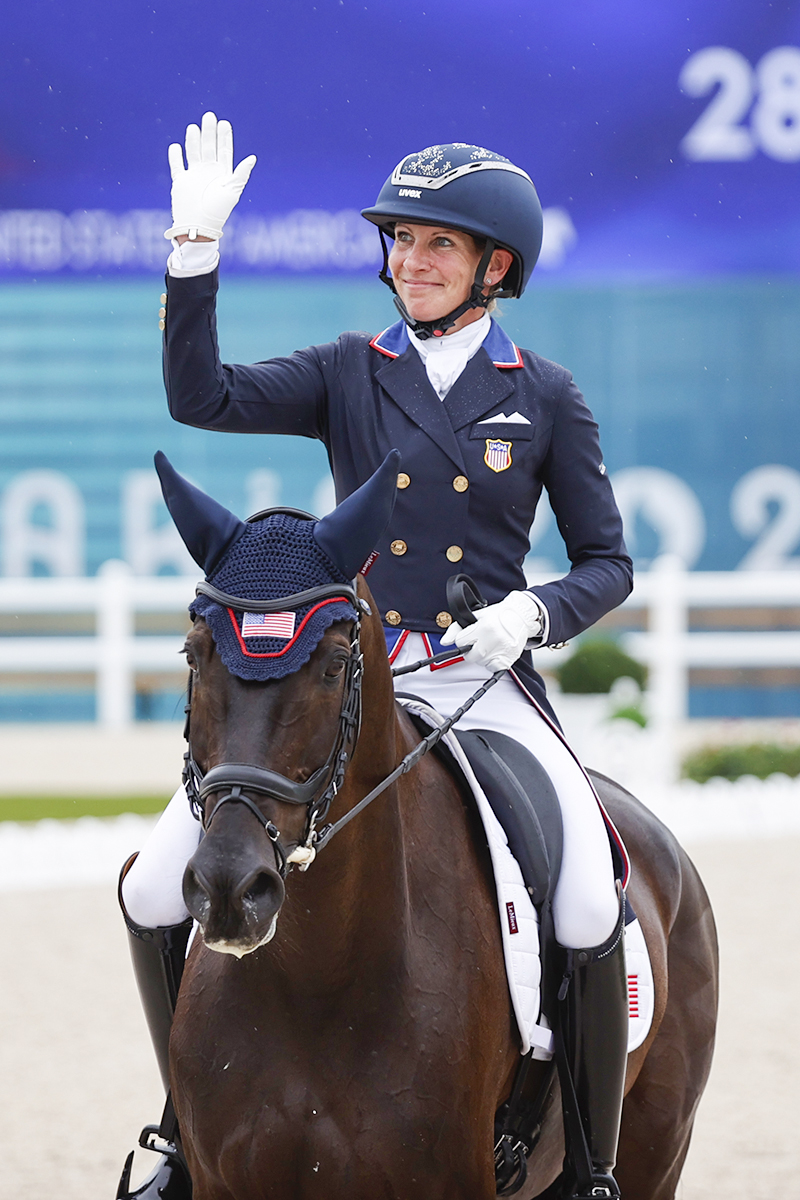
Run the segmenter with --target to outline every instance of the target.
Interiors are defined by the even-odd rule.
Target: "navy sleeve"
[[[303,436],[326,440],[328,418],[327,405],[329,383],[340,368],[340,351],[336,343],[300,350],[291,355],[248,366],[221,364],[217,341],[216,308],[218,271],[188,279],[167,277],[167,298],[163,353],[163,367],[169,410],[175,421],[200,428],[243,433],[271,433]]]
[[[555,413],[551,441],[541,475],[573,568],[563,579],[530,589],[547,607],[550,619],[548,642],[554,644],[565,641],[586,629],[630,595],[633,578],[632,563],[625,547],[621,520],[602,458],[597,426],[569,372],[565,372],[563,385]]]

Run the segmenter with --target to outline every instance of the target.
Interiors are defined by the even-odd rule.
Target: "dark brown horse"
[[[490,1200],[495,1194],[493,1131],[495,1112],[508,1096],[520,1054],[504,971],[496,904],[485,841],[472,810],[440,760],[429,754],[341,831],[303,873],[292,871],[284,883],[275,845],[246,803],[217,804],[226,789],[206,797],[207,833],[186,872],[184,894],[202,929],[186,966],[174,1021],[171,1045],[172,1087],[196,1200],[379,1200]],[[629,892],[649,945],[655,984],[655,1014],[648,1040],[631,1054],[616,1177],[624,1200],[672,1200],[687,1151],[695,1112],[709,1072],[716,1019],[717,969],[714,923],[704,887],[684,851],[651,813],[623,790],[606,783],[603,796],[634,864]],[[221,764],[251,764],[303,783],[326,761],[336,738],[351,643],[350,623],[332,624],[303,668],[279,680],[249,683],[230,674],[219,659],[209,627],[198,616],[186,644],[193,682],[191,729],[193,754],[203,772]],[[374,614],[362,620],[363,726],[329,820],[340,818],[395,768],[420,737],[395,701],[380,620]],[[554,1089],[521,1198],[536,1197],[559,1173],[564,1150],[558,1088]],[[289,851],[304,838],[305,808],[250,793],[253,801]],[[530,1085],[534,1090],[547,1065],[535,1062]]]

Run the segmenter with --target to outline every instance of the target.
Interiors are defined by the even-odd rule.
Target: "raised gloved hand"
[[[202,117],[202,128],[192,123],[186,130],[186,168],[181,145],[177,143],[170,144],[168,153],[172,182],[171,198],[173,226],[164,233],[168,240],[184,233],[193,241],[199,234],[215,240],[222,236],[224,223],[239,200],[256,160],[254,155],[248,156],[233,170],[233,136],[230,121],[218,121],[214,113],[209,112]]]
[[[448,627],[441,639],[442,647],[455,644],[459,649],[471,649],[466,658],[470,663],[479,663],[491,671],[508,669],[520,657],[529,639],[541,636],[544,625],[543,611],[533,594],[525,591],[513,591],[500,602],[475,611],[476,623],[463,628],[455,622]]]

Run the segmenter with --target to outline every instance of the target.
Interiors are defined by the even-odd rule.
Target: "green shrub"
[[[608,693],[616,680],[625,677],[633,678],[642,689],[646,685],[647,668],[623,652],[613,640],[596,638],[582,641],[570,658],[555,672],[559,682],[562,692],[586,694],[593,693]]]
[[[763,743],[755,743],[748,745],[733,745],[704,747],[686,756],[682,766],[682,776],[703,783],[715,776],[734,780],[743,775],[749,775],[764,779],[775,772],[794,777],[800,774],[800,746],[785,746]]]
[[[611,715],[611,720],[625,719],[633,722],[642,728],[646,728],[648,723],[646,716],[637,705],[627,705],[613,711]]]

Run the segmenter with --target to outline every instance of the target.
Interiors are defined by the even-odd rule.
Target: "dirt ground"
[[[111,886],[0,894],[0,1199],[113,1200],[122,1163],[142,1124],[159,1119],[162,1096],[128,961],[124,933]],[[797,996],[800,991],[800,838],[706,843],[689,846],[715,904],[722,948],[722,1003],[717,1054],[708,1090],[701,1104],[692,1147],[678,1194],[679,1200],[767,1200],[797,1195],[800,1175],[800,1045]]]

